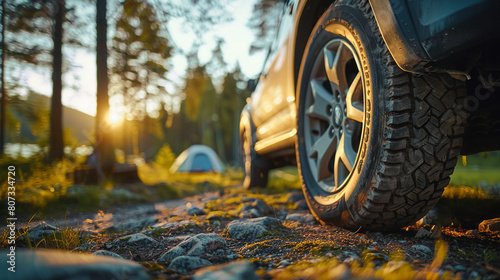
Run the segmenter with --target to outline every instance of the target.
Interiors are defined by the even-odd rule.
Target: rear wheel
[[[380,35],[368,1],[350,1],[354,4],[340,4],[330,7],[319,21],[309,40],[299,78],[297,152],[299,168],[306,199],[315,217],[323,222],[353,228],[363,226],[376,229],[401,227],[412,223],[421,218],[439,199],[452,173],[461,147],[464,121],[463,100],[465,93],[464,84],[448,75],[429,74],[420,76],[404,72],[395,64]]]
[[[245,177],[243,183],[243,187],[246,189],[253,189],[257,187],[266,187],[268,180],[268,176],[269,170],[265,161],[257,153],[254,148],[256,138],[255,135],[255,129],[251,122],[249,113],[243,110],[240,123],[241,130],[240,139],[240,147],[243,169],[244,169]]]

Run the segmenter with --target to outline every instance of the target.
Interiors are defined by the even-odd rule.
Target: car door
[[[257,141],[275,138],[281,135],[288,133],[295,128],[295,109],[293,88],[290,83],[293,63],[289,45],[289,36],[292,26],[292,22],[294,10],[294,1],[289,0],[285,0],[283,6],[276,38],[272,45],[257,87],[252,97],[252,119],[257,128]],[[257,144],[256,150],[258,150]]]

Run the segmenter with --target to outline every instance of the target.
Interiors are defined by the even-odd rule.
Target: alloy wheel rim
[[[359,172],[353,172],[356,167],[360,143],[363,138],[363,124],[365,120],[364,106],[365,102],[364,84],[359,60],[353,47],[349,42],[342,38],[329,41],[321,50],[313,66],[306,94],[304,115],[305,147],[309,171],[322,190],[328,192],[340,192],[352,176],[359,176]]]

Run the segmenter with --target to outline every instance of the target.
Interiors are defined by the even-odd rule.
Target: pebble
[[[432,233],[428,230],[424,228],[420,228],[422,229],[419,229],[415,236],[415,238],[428,238],[432,237]]]
[[[460,271],[465,271],[467,268],[465,266],[461,265],[456,265],[454,268],[455,270]]]
[[[312,214],[308,213],[291,213],[293,214],[288,214],[285,219],[286,220],[292,221],[296,221],[304,224],[308,224],[315,223],[316,220]]]
[[[288,200],[287,198],[287,203],[296,203],[300,201],[305,201],[305,198],[303,193],[301,192],[292,192],[294,193],[290,193]]]
[[[433,254],[433,251],[428,247],[424,245],[415,245],[411,246],[411,248],[412,249],[419,252],[427,254]]]
[[[193,206],[193,207],[188,208],[187,211],[187,215],[192,216],[196,216],[205,215],[206,213],[203,209],[196,207]]]
[[[109,279],[117,275],[122,279],[146,280],[150,279],[143,266],[132,261],[100,255],[96,255],[66,252],[55,250],[33,250],[18,248],[16,251],[16,268],[14,276],[5,274],[11,272],[6,269],[0,273],[0,279],[89,279],[102,280]],[[0,254],[5,257],[8,253],[8,250],[0,250]]]
[[[121,237],[119,240],[124,241],[130,244],[157,245],[161,244],[160,243],[154,239],[141,233],[135,233],[137,234],[133,234]]]
[[[225,239],[218,235],[213,233],[209,234],[204,234],[202,233],[185,240],[173,248],[161,255],[158,262],[168,262],[178,257],[183,256],[194,256],[198,257],[207,255],[212,253],[219,249],[226,249],[227,245]]]
[[[231,237],[240,240],[244,240],[253,239],[258,237],[273,229],[277,229],[282,227],[280,222],[276,218],[268,217],[261,217],[263,218],[245,219],[235,220],[230,223],[227,227],[227,231]]]
[[[193,279],[196,280],[257,280],[261,278],[256,274],[254,266],[250,262],[246,261],[238,261],[222,265],[208,267],[198,270],[194,275]]]
[[[121,256],[113,252],[104,250],[100,250],[92,253],[92,255],[105,256],[106,256],[119,259],[124,259]]]
[[[190,272],[196,269],[212,265],[210,261],[203,259],[199,257],[187,256],[179,256],[171,261],[169,268],[185,274]]]

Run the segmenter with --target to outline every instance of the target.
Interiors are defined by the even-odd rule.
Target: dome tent
[[[213,149],[207,146],[203,145],[193,145],[184,151],[178,156],[170,169],[170,173],[188,173],[205,172],[209,172],[222,173],[224,169],[221,161],[218,156]]]

